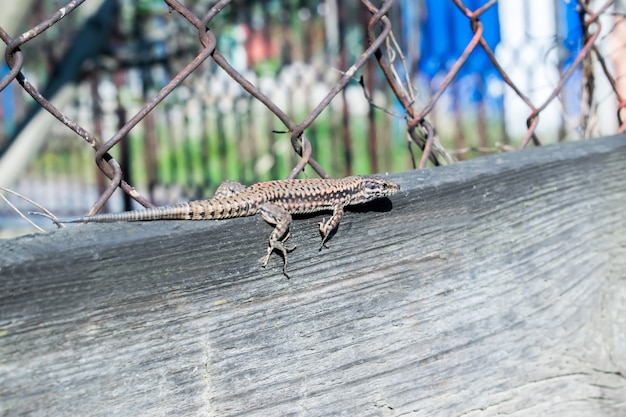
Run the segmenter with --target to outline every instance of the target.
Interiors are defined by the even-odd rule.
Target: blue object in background
[[[448,73],[456,61],[462,54],[474,35],[470,25],[470,20],[452,1],[430,0],[424,0],[425,8],[425,19],[422,27],[421,38],[422,59],[418,62],[418,70],[431,86],[432,92],[439,86],[439,78]],[[488,84],[497,80],[501,79],[482,47],[478,45],[472,52],[457,75],[451,89],[459,93],[454,95],[461,109],[481,102],[494,109],[501,109],[501,94],[494,96],[488,94]],[[500,42],[500,24],[498,14],[498,4],[496,3],[480,15],[479,19],[483,25],[483,31],[482,35],[489,47],[494,50]],[[464,4],[471,10],[476,10],[485,4],[487,0],[465,0]]]
[[[467,46],[473,35],[468,17],[451,1],[431,0],[423,0],[424,10],[420,25],[420,57],[416,68],[420,75],[429,85],[432,93],[439,85],[442,77],[449,72],[452,66]],[[488,87],[491,83],[501,81],[500,75],[494,68],[482,47],[477,46],[461,69],[447,94],[455,94],[454,100],[459,100],[458,106],[463,110],[477,103],[484,103],[492,111],[501,109],[502,93],[491,94]],[[565,71],[571,64],[581,49],[582,29],[576,0],[560,0],[556,2],[557,36],[558,47],[562,50],[561,72]],[[484,26],[483,37],[493,52],[501,41],[497,2],[478,17]],[[566,113],[571,116],[577,116],[580,111],[581,70],[577,69],[567,82],[563,91]],[[485,4],[488,0],[465,0],[464,4],[471,10],[476,10]],[[403,10],[417,7],[415,0],[401,0]],[[403,36],[415,36],[415,34],[404,31]],[[403,21],[403,26],[410,23]]]
[[[560,57],[561,65],[559,69],[562,74],[565,71],[572,65],[575,58],[582,48],[583,31],[577,7],[577,2],[572,0],[560,0],[557,4],[557,39],[562,41],[562,49],[564,56]],[[577,118],[580,114],[581,109],[580,102],[582,83],[582,69],[580,64],[575,71],[565,83],[561,97],[564,108],[564,113],[571,118]]]
[[[420,42],[421,46],[421,58],[418,65],[419,70],[422,75],[430,81],[439,73],[451,68],[452,41],[453,35],[451,26],[450,12],[449,14],[450,6],[455,7],[452,3],[434,0],[425,0],[425,7],[423,24],[421,30]],[[412,0],[405,0],[404,3],[409,2]]]
[[[579,14],[577,8],[578,2],[571,0],[562,0],[557,3],[557,17],[558,19],[557,32],[558,39],[563,39],[563,46],[567,51],[567,55],[563,61],[563,67],[567,67],[572,64],[576,56],[580,51],[582,47],[582,41],[583,33]]]
[[[3,134],[5,137],[10,135],[14,132],[15,126],[15,116],[14,97],[15,91],[12,81],[5,89],[0,92],[0,102],[2,118]],[[3,64],[0,70],[0,79],[6,76],[10,71],[6,64]]]

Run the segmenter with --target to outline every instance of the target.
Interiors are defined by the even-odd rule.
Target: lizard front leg
[[[320,247],[320,251],[323,247],[328,248],[326,243],[331,233],[338,225],[343,215],[344,211],[344,207],[340,205],[336,205],[333,210],[333,214],[330,219],[326,223],[323,218],[319,225],[320,231],[322,235],[322,242]]]
[[[281,252],[284,259],[283,272],[286,277],[291,278],[287,272],[287,253],[292,251],[296,248],[295,246],[289,247],[284,245],[284,243],[289,237],[288,229],[292,219],[291,215],[287,211],[276,205],[269,203],[264,203],[259,208],[259,213],[266,222],[275,226],[275,227],[270,236],[267,254],[262,265],[264,267],[266,266],[273,251],[276,250]]]

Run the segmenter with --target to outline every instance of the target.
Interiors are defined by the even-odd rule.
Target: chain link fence
[[[0,185],[18,190],[59,214],[89,210],[90,214],[106,209],[119,210],[139,205],[146,207],[187,198],[205,197],[225,178],[249,182],[301,175],[326,177],[437,166],[470,157],[555,142],[623,132],[626,70],[624,6],[620,1],[556,0],[552,2],[522,1],[364,1],[347,4],[336,1],[199,1],[183,3],[174,0],[75,2],[35,2],[26,21],[32,26],[16,37],[0,26],[0,37],[5,43],[6,68],[0,81],[2,96],[2,136],[0,140]],[[20,208],[23,203],[10,196],[7,200]]]

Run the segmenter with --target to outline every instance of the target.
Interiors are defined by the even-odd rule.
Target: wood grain
[[[0,242],[0,415],[160,415],[249,416],[286,415],[321,416],[488,416],[502,414],[518,416],[626,416],[626,137],[622,136],[495,155],[446,167],[394,175],[403,190],[389,201],[346,213],[327,250],[319,252],[319,215],[294,221],[290,243],[299,245],[289,258],[290,280],[281,275],[282,260],[276,255],[265,270],[259,267],[271,228],[258,218],[202,222],[159,222],[131,224],[92,224]]]

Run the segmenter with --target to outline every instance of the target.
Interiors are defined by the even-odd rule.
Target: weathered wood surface
[[[290,256],[291,281],[282,276],[280,257],[274,256],[266,270],[259,265],[271,229],[259,217],[210,222],[163,222],[83,226],[0,242],[0,415],[244,416],[291,415],[314,416],[478,416],[504,414],[518,416],[626,416],[626,137],[621,136],[492,156],[448,167],[395,175],[403,191],[385,204],[346,214],[328,249],[319,253],[318,216],[294,222],[291,241],[299,246]]]

